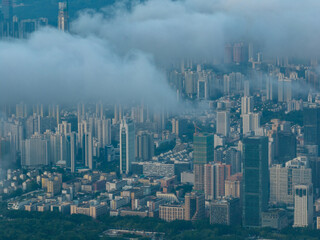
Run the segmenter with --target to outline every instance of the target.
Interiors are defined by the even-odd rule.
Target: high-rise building
[[[201,73],[198,79],[197,88],[197,95],[198,99],[208,99],[208,96],[209,92],[208,83],[206,75],[205,75]]]
[[[85,153],[85,166],[88,167],[90,168],[88,169],[93,169],[93,141],[92,134],[90,133],[86,133],[84,139],[85,137],[85,149],[84,147]]]
[[[23,118],[27,117],[27,105],[22,102],[18,104],[16,104],[16,117],[19,118]]]
[[[294,206],[294,188],[296,185],[307,184],[312,184],[312,174],[311,170],[308,166],[308,159],[304,157],[299,157],[287,162],[284,167],[280,164],[274,165],[270,168],[270,204],[285,204],[288,206]]]
[[[205,216],[205,198],[204,194],[199,193],[195,192],[190,192],[192,193],[187,193],[185,196],[185,220],[190,221],[200,220],[204,218]]]
[[[70,168],[72,173],[74,173],[76,169],[76,134],[73,132],[69,134],[67,138],[69,144],[70,164]]]
[[[204,166],[204,187],[205,199],[207,200],[211,200],[216,199],[220,197],[225,196],[225,180],[230,177],[231,167],[232,166],[220,163],[209,163]]]
[[[136,148],[135,155],[138,160],[146,161],[150,161],[154,155],[154,144],[153,135],[150,133],[145,131],[141,131],[137,134],[136,138],[136,142],[135,146]]]
[[[297,143],[295,134],[285,131],[279,131],[277,137],[278,137],[277,146],[277,157],[276,155],[277,161],[278,163],[282,164],[296,157],[296,155]]]
[[[304,108],[303,112],[304,132],[304,144],[307,145],[317,145],[318,147],[318,157],[320,153],[320,107],[314,104],[315,105],[309,105],[309,107],[305,108]]]
[[[58,132],[61,134],[66,135],[71,133],[71,123],[69,123],[65,121],[64,121],[60,124],[58,124]]]
[[[27,139],[22,142],[21,165],[24,166],[31,167],[35,167],[47,165],[49,164],[49,145],[47,140],[42,138],[40,135],[36,134],[29,139]]]
[[[249,95],[250,97],[250,83],[247,79],[245,82],[244,80],[244,96],[248,97]]]
[[[238,173],[231,176],[226,180],[225,181],[225,196],[231,196],[235,198],[241,198],[242,186],[242,173]]]
[[[243,197],[242,195],[243,203],[243,226],[250,226],[254,227],[261,226],[261,216],[262,212],[266,210],[268,205],[269,193],[269,180],[268,157],[268,138],[255,136],[256,137],[248,137],[243,140]]]
[[[220,224],[227,225],[231,226],[240,225],[241,221],[241,213],[240,202],[239,198],[225,197],[226,198],[221,198],[217,200],[213,201],[210,207],[210,223],[213,224]]]
[[[253,97],[252,97],[245,96],[241,98],[241,114],[248,114],[252,112],[253,110],[254,101],[253,103]]]
[[[58,29],[62,31],[69,31],[69,22],[68,5],[68,1],[64,2],[59,2],[59,6],[58,21]]]
[[[247,133],[253,132],[260,128],[260,122],[261,114],[259,113],[251,113],[247,114],[243,114],[242,117],[243,131],[242,129],[243,135],[249,134]]]
[[[296,185],[294,188],[295,195],[294,200],[295,198],[294,211],[294,223],[293,227],[313,227],[313,204],[314,206],[313,197],[313,188],[312,184],[308,184],[310,185]]]
[[[193,141],[194,151],[193,155],[194,159],[194,172],[195,180],[194,189],[196,190],[203,191],[204,189],[204,165],[214,160],[214,136],[210,134],[204,133],[196,133],[198,134],[194,134]]]
[[[131,168],[131,163],[134,162],[135,158],[135,129],[133,121],[131,119],[125,118],[127,119],[122,119],[120,125],[120,173],[124,173],[127,174],[130,172]]]
[[[293,97],[292,88],[292,81],[291,79],[283,78],[279,77],[278,84],[278,101],[281,102],[289,102],[291,101]]]
[[[229,136],[230,128],[230,113],[226,111],[221,111],[217,112],[216,130],[217,133],[222,135],[225,136]]]

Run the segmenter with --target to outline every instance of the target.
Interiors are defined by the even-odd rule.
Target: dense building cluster
[[[211,224],[239,225],[246,227],[268,227],[279,229],[289,226],[300,227],[320,228],[320,76],[316,70],[317,64],[314,60],[309,64],[297,64],[294,59],[282,58],[264,61],[260,50],[252,43],[234,42],[225,44],[223,66],[207,60],[184,59],[166,69],[168,82],[178,95],[174,105],[182,108],[155,108],[147,102],[137,100],[126,104],[120,100],[115,103],[90,101],[75,105],[69,104],[19,103],[2,105],[2,114],[0,120],[0,164],[1,172],[0,191],[2,199],[8,202],[8,209],[31,211],[55,211],[67,214],[82,214],[97,218],[102,215],[154,217],[169,221],[179,220],[194,221],[209,219]],[[29,33],[48,23],[45,19],[18,21],[12,14],[12,0],[2,0],[1,37],[24,38]],[[69,31],[68,2],[60,2],[58,6],[58,28],[63,31]]]

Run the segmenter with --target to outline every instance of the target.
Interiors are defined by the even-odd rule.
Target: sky
[[[266,57],[272,58],[279,56],[310,58],[320,55],[320,30],[318,26],[320,21],[320,1],[312,0],[197,0],[150,0],[143,3],[131,1],[132,6],[129,11],[124,1],[119,1],[115,5],[95,11],[89,9],[79,12],[78,16],[71,24],[71,33],[64,33],[52,28],[45,28],[33,34],[26,40],[0,41],[0,100],[7,102],[23,101],[37,103],[60,103],[84,101],[96,101],[129,103],[142,100],[152,106],[163,104],[176,107],[176,93],[168,86],[163,67],[186,58],[212,61],[223,59],[224,42],[243,41],[253,42],[260,47]]]

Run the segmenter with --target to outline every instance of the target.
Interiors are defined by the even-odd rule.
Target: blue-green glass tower
[[[243,144],[243,195],[242,193],[243,201],[243,225],[249,227],[257,227],[261,226],[261,216],[263,211],[267,210],[269,197],[269,180],[268,157],[268,137],[256,137],[249,137],[244,139]]]

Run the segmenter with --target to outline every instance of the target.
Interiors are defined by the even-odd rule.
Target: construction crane
[[[202,129],[198,127],[195,121],[193,122],[195,130],[195,134],[199,133],[197,131],[197,130],[201,130]]]

